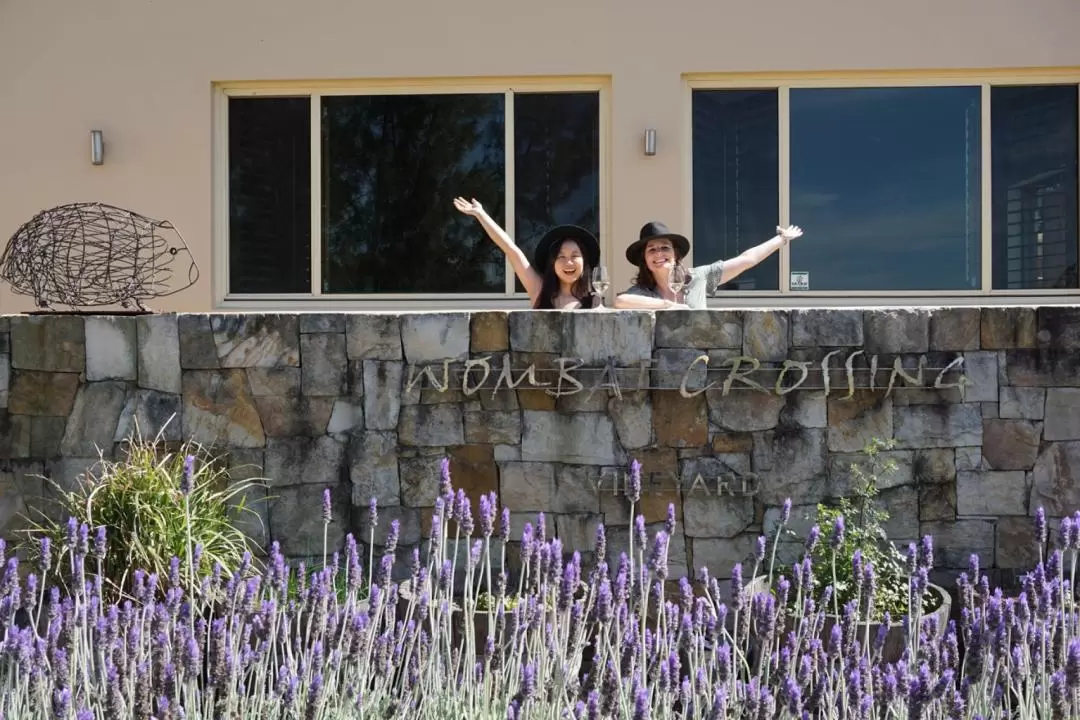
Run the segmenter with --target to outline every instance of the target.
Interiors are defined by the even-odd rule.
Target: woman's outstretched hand
[[[459,197],[453,200],[456,209],[464,214],[476,217],[483,213],[484,211],[481,204],[474,199],[469,200]]]
[[[793,239],[800,237],[803,233],[802,229],[794,224],[786,228],[778,226],[776,229],[778,235],[784,239],[785,243]]]

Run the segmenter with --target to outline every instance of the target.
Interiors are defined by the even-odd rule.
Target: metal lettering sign
[[[490,391],[493,396],[500,391],[537,390],[557,397],[602,391],[621,398],[622,393],[649,390],[677,390],[683,398],[691,398],[707,392],[718,392],[725,396],[733,391],[748,390],[783,396],[798,390],[820,390],[826,398],[834,393],[846,392],[845,398],[852,398],[856,390],[881,391],[887,396],[897,390],[913,389],[958,390],[962,396],[969,381],[962,371],[964,358],[960,354],[942,368],[927,367],[926,355],[919,356],[916,368],[905,367],[902,356],[895,356],[891,364],[883,363],[878,355],[867,356],[869,363],[864,367],[856,367],[855,362],[865,351],[850,352],[839,367],[832,362],[844,350],[835,350],[826,354],[820,362],[788,359],[777,365],[763,366],[759,359],[740,355],[712,363],[709,354],[698,355],[682,370],[680,383],[659,385],[654,382],[654,359],[644,360],[635,367],[617,366],[613,359],[602,366],[589,366],[580,358],[558,357],[547,367],[539,367],[537,363],[517,368],[512,367],[509,354],[502,354],[501,361],[494,361],[491,355],[460,361],[447,360],[437,364],[409,365],[406,390],[429,389],[442,393],[454,388],[468,398],[482,391]],[[806,385],[812,373],[822,384]],[[664,369],[669,378],[672,371]]]

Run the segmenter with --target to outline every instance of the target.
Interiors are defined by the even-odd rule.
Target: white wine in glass
[[[610,280],[605,266],[599,266],[593,269],[591,280],[593,290],[599,297],[601,307],[603,307],[604,297],[610,285]]]
[[[669,287],[675,295],[677,300],[681,291],[685,286],[688,279],[687,274],[687,270],[681,266],[677,265],[672,268],[669,277]]]

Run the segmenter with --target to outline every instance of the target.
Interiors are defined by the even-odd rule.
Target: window
[[[731,257],[771,237],[780,221],[804,226],[807,235],[719,290],[805,292],[861,294],[1077,290],[1078,231],[1078,84],[919,83],[862,81],[851,87],[822,86],[809,78],[770,87],[717,87],[698,82],[691,88],[694,263]]]
[[[553,224],[571,222],[600,233],[600,89],[595,87],[552,90],[493,88],[417,93],[314,93],[291,97],[227,93],[228,161],[228,295],[320,295],[333,298],[412,297],[451,295],[459,297],[505,296],[524,292],[504,255],[473,218],[462,215],[451,204],[454,197],[476,198],[530,256],[540,236]]]
[[[1078,199],[1077,169],[1078,157],[1078,90],[1076,85],[996,87],[991,90],[993,145],[992,191],[993,195],[993,288],[1014,290],[1077,287]]]
[[[776,91],[737,90],[695,93],[693,107],[693,224],[695,257],[701,262],[730,257],[774,235],[779,209],[778,142],[778,100]],[[779,288],[779,258],[775,255],[726,285],[722,289],[775,290]]]

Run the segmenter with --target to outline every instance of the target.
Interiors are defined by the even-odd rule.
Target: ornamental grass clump
[[[246,513],[260,517],[246,502],[245,495],[251,488],[264,486],[259,479],[232,480],[224,462],[193,441],[184,442],[174,451],[163,450],[163,428],[155,438],[145,438],[138,431],[121,445],[116,461],[102,457],[68,490],[49,478],[61,511],[67,516],[58,519],[39,509],[29,519],[23,551],[42,568],[42,579],[58,581],[66,592],[80,585],[72,551],[85,546],[89,538],[79,537],[81,525],[95,530],[93,562],[88,569],[101,582],[106,598],[134,594],[133,571],[139,569],[162,578],[171,572],[171,564],[179,561],[182,581],[190,591],[219,564],[226,575],[241,569],[243,557],[252,548],[245,533],[235,523],[236,517]],[[108,554],[104,549],[104,534],[107,527],[110,535]]]
[[[976,558],[959,582],[960,620],[945,627],[941,641],[917,607],[904,619],[910,645],[899,662],[882,661],[879,638],[859,638],[855,626],[869,614],[877,584],[873,562],[864,562],[857,591],[827,635],[820,632],[833,605],[830,586],[814,600],[812,552],[789,569],[777,568],[771,590],[749,593],[742,580],[766,571],[766,544],[760,543],[750,563],[733,567],[730,595],[707,569],[677,580],[679,591],[668,599],[668,555],[676,527],[674,508],[651,538],[639,513],[640,465],[633,464],[629,493],[633,520],[623,549],[602,524],[597,530],[592,567],[546,532],[542,515],[512,538],[509,512],[492,493],[475,506],[461,489],[453,488],[445,460],[429,545],[411,550],[399,567],[399,521],[386,522],[372,502],[366,549],[350,534],[339,551],[327,546],[320,570],[289,567],[275,542],[263,573],[225,575],[218,566],[194,588],[186,584],[179,555],[164,574],[134,572],[134,596],[117,603],[102,600],[94,569],[115,541],[80,523],[63,540],[79,579],[68,594],[33,571],[22,581],[18,558],[0,556],[0,712],[5,720],[278,719],[400,718],[405,719],[733,719],[814,718],[927,719],[1070,718],[1080,713],[1080,617],[1073,588],[1080,542],[1080,513],[1061,522],[1061,538],[1024,579],[1017,597],[991,587]],[[927,537],[913,555],[910,592],[917,593],[933,560],[933,544]],[[511,540],[520,541],[520,572],[507,572]],[[41,611],[43,596],[51,598],[40,624],[26,618]],[[1036,519],[1043,548],[1047,524],[1041,512]]]

